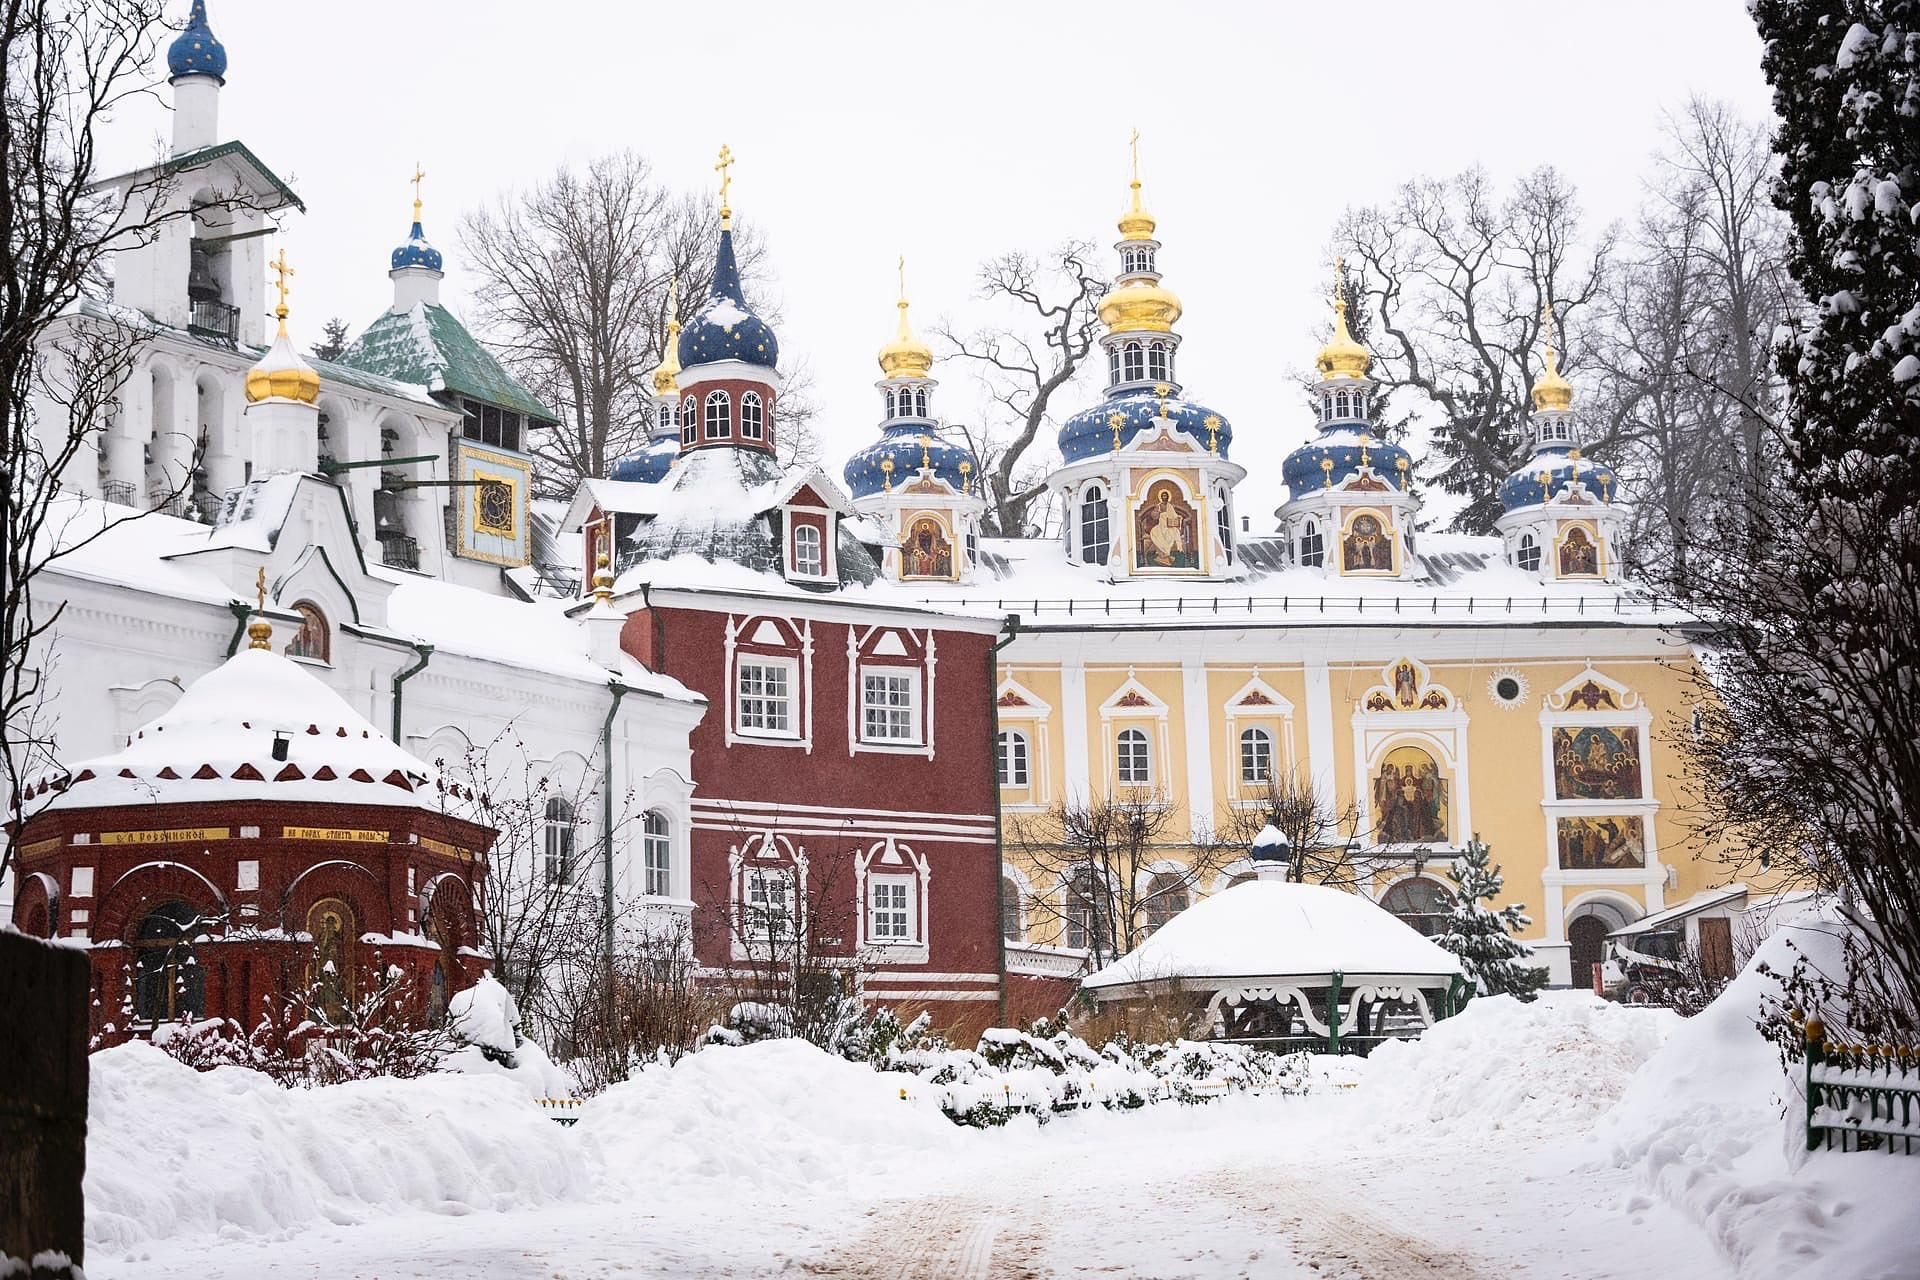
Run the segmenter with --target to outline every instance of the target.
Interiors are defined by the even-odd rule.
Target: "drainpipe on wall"
[[[617,679],[609,682],[608,687],[613,696],[602,728],[601,747],[603,762],[602,811],[602,827],[605,846],[603,858],[603,941],[608,962],[608,997],[611,1002],[613,977],[612,964],[615,946],[614,926],[613,823],[613,789],[611,747],[611,730],[622,700],[628,689]]]
[[[234,600],[228,602],[228,608],[236,619],[236,627],[226,652],[226,657],[231,658],[237,651],[244,634],[248,620],[252,613],[252,606],[243,601]]]
[[[995,872],[997,910],[995,928],[998,944],[997,1023],[1002,1026],[1008,1025],[1007,1004],[1007,940],[1004,929],[1007,878],[1004,873],[1003,828],[1001,790],[998,780],[998,739],[1000,731],[998,709],[998,658],[1000,651],[1017,637],[1019,626],[1017,615],[1008,615],[1005,620],[1007,631],[1005,638],[997,641],[987,655],[988,677],[987,687],[991,709],[991,727],[989,739],[989,768],[993,783],[996,867]]]
[[[434,646],[430,644],[410,642],[419,658],[411,667],[397,673],[392,680],[391,738],[395,745],[404,747],[402,740],[402,716],[403,698],[402,687],[405,682],[425,669],[434,651]]]

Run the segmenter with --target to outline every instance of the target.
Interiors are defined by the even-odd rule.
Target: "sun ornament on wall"
[[[1515,668],[1503,667],[1492,672],[1488,679],[1488,690],[1494,702],[1503,708],[1512,709],[1526,705],[1529,689],[1529,683],[1525,675]]]

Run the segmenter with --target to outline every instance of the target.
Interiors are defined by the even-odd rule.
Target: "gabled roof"
[[[455,393],[534,417],[556,421],[559,415],[539,402],[529,390],[516,380],[449,310],[437,304],[417,302],[407,312],[384,311],[343,353],[338,363],[392,379],[424,385],[436,393]]]
[[[243,169],[250,169],[262,187],[278,196],[278,203],[267,206],[267,211],[290,205],[306,213],[304,204],[294,191],[240,141],[227,141],[169,157],[152,165],[95,181],[87,187],[88,192],[139,182],[156,175],[183,172],[204,167],[224,157],[234,157]]]

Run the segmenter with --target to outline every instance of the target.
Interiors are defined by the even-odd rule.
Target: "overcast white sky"
[[[662,177],[692,188],[710,183],[720,143],[736,153],[734,206],[767,235],[783,307],[782,360],[810,365],[832,470],[876,433],[875,349],[891,334],[895,255],[905,253],[915,317],[967,316],[975,266],[994,253],[1082,236],[1108,243],[1125,198],[1128,130],[1139,127],[1148,205],[1160,220],[1163,271],[1186,305],[1180,370],[1188,393],[1225,413],[1236,426],[1235,457],[1254,470],[1239,505],[1268,528],[1280,457],[1309,433],[1309,416],[1286,376],[1306,366],[1324,333],[1328,231],[1344,206],[1383,200],[1404,179],[1482,164],[1502,181],[1549,160],[1576,181],[1595,225],[1632,213],[1665,110],[1695,91],[1767,115],[1759,45],[1741,0],[1664,0],[1182,4],[620,4],[578,0],[338,0],[330,4],[209,0],[211,24],[231,57],[220,123],[292,184],[310,210],[286,222],[297,334],[310,342],[328,315],[362,328],[387,304],[386,254],[406,233],[414,160],[426,166],[427,233],[447,255],[448,299],[458,310],[466,282],[454,228],[460,212],[564,164],[629,145],[650,157]],[[979,417],[979,399],[964,368],[943,360],[941,408],[956,421]],[[131,157],[167,124],[156,112],[129,111],[117,127]]]

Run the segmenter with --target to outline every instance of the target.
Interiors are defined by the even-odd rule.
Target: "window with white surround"
[[[1084,563],[1103,564],[1108,559],[1110,528],[1108,505],[1103,489],[1094,483],[1085,490],[1081,502],[1080,535],[1081,558]]]
[[[1119,783],[1130,785],[1150,785],[1152,781],[1151,756],[1149,738],[1144,730],[1130,728],[1121,731],[1117,740],[1117,771]]]
[[[1123,360],[1124,380],[1130,382],[1142,380],[1145,376],[1144,355],[1140,342],[1128,342],[1123,349]]]
[[[1223,554],[1231,561],[1233,546],[1233,535],[1230,500],[1226,486],[1218,486],[1215,493],[1217,534],[1222,547]]]
[[[918,672],[909,669],[867,667],[861,669],[861,739],[870,743],[916,744],[920,741],[918,707]]]
[[[650,810],[645,815],[643,829],[644,892],[650,896],[667,896],[670,891],[670,825],[665,815],[656,810]]]
[[[1518,566],[1525,571],[1532,572],[1538,571],[1541,561],[1541,549],[1536,539],[1530,532],[1521,536],[1518,547],[1517,560]]]
[[[868,904],[867,937],[871,944],[908,944],[918,942],[917,878],[909,874],[878,874],[868,876]]]
[[[1016,730],[1003,730],[997,735],[996,751],[999,785],[1003,787],[1025,787],[1030,786],[1029,750],[1027,737],[1023,732]]]
[[[1168,349],[1165,343],[1156,342],[1149,345],[1147,353],[1148,361],[1148,376],[1157,381],[1166,381],[1169,377]]]
[[[1321,567],[1324,562],[1324,539],[1315,521],[1310,519],[1305,523],[1299,545],[1299,562],[1305,567]]]
[[[725,438],[731,434],[730,413],[730,399],[724,391],[717,390],[709,393],[705,401],[705,438],[709,440]]]
[[[757,393],[749,391],[742,395],[740,407],[741,424],[740,433],[742,439],[759,440],[764,439],[764,407],[762,399]]]
[[[741,906],[742,934],[749,939],[762,941],[792,938],[795,928],[795,906],[792,869],[783,867],[756,867],[745,870]]]
[[[790,659],[748,656],[740,658],[737,669],[736,710],[737,732],[748,736],[796,737],[794,709],[796,664]]]
[[[686,444],[696,443],[698,438],[698,415],[696,399],[689,395],[682,403],[680,424],[681,430],[681,443]]]
[[[1241,781],[1245,784],[1263,784],[1273,777],[1273,743],[1271,735],[1263,728],[1248,728],[1239,735],[1239,756]]]
[[[565,883],[572,878],[574,866],[576,827],[576,816],[573,804],[563,797],[549,797],[545,803],[544,814],[544,856],[546,881],[551,884]]]
[[[797,576],[824,577],[823,540],[818,526],[811,524],[796,524],[793,531],[794,571]]]

